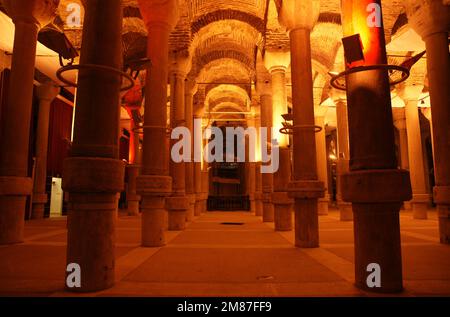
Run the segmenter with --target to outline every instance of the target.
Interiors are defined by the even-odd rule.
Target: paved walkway
[[[320,233],[321,249],[299,249],[293,247],[293,232],[275,233],[272,224],[263,224],[260,218],[247,213],[227,213],[219,212],[209,213],[195,219],[184,232],[167,232],[168,245],[162,248],[143,248],[139,247],[140,235],[140,218],[120,217],[118,223],[116,253],[116,284],[114,288],[88,296],[365,296],[370,295],[353,287],[353,230],[351,222],[339,222],[337,211],[331,211],[329,215],[320,217]],[[25,231],[26,241],[19,245],[0,247],[0,295],[72,296],[63,290],[66,242],[66,218],[27,222]],[[427,221],[413,220],[410,213],[402,213],[401,218],[404,275],[406,291],[401,296],[428,295],[450,295],[450,246],[438,244],[438,225],[435,212]]]

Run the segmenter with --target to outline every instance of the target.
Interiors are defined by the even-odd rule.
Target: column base
[[[151,208],[142,208],[141,233],[141,243],[142,247],[160,247],[166,245],[164,231],[165,231],[166,211],[164,208],[164,198],[158,197],[149,197],[144,199],[142,204],[154,206]]]
[[[186,219],[189,208],[189,199],[185,196],[181,196],[179,197],[170,197],[166,198],[166,208],[168,211],[168,231],[183,231],[186,227]]]
[[[352,204],[347,202],[342,201],[338,201],[338,206],[340,214],[340,221],[344,221],[342,222],[349,221],[353,221],[353,213]]]
[[[318,208],[317,199],[295,199],[295,203],[294,207],[295,211],[295,246],[302,248],[318,248],[319,246],[318,216]]]
[[[320,216],[324,216],[328,215],[329,209],[329,198],[322,198],[318,200],[318,215]]]
[[[342,195],[344,200],[352,203],[354,218],[355,255],[355,282],[357,287],[367,291],[379,293],[395,293],[403,291],[402,274],[402,263],[400,237],[400,229],[399,212],[403,201],[412,199],[409,171],[394,169],[391,170],[365,170],[353,171],[342,176]],[[368,278],[373,270],[379,270],[380,285],[369,285]]]
[[[48,197],[46,193],[34,193],[33,196],[32,210],[31,215],[31,219],[36,220],[40,219],[44,219],[45,213],[45,205],[48,201]]]
[[[195,212],[195,200],[196,202],[195,194],[190,194],[186,196],[189,202],[188,211],[187,209],[186,216],[186,220],[187,222],[191,222],[194,220]]]
[[[25,218],[25,212],[27,196],[31,194],[33,185],[31,178],[19,177],[12,177],[0,176],[0,245],[14,244],[23,242],[23,238]]]
[[[139,214],[139,202],[137,201],[128,201],[127,215],[130,216],[138,216]]]
[[[167,212],[165,208],[165,197],[171,193],[172,189],[172,177],[164,176],[142,175],[136,178],[138,192],[142,198],[141,208],[142,212],[141,225],[142,230],[141,234],[142,244],[143,247],[159,247],[165,245],[165,235],[164,233],[167,228]]]
[[[197,194],[196,197],[194,209],[194,215],[197,216],[201,216],[202,212],[203,214],[202,203],[201,199]]]
[[[288,187],[289,193],[289,197],[295,199],[295,203],[294,207],[295,213],[295,246],[302,248],[315,248],[319,247],[319,232],[318,209],[318,200],[321,198],[325,198],[325,188],[323,182],[316,180],[295,180],[290,182]]]
[[[272,199],[274,206],[274,219],[275,231],[292,231],[292,210],[293,200],[289,198],[286,192],[276,192],[272,194]]]
[[[354,216],[355,258],[355,282],[357,287],[366,291],[381,293],[397,293],[403,291],[402,276],[402,261],[401,256],[399,212],[402,203],[380,203],[378,204],[353,204]],[[369,287],[367,280],[372,271],[368,271],[368,267],[372,264],[379,265],[381,282],[379,286]]]
[[[68,222],[67,264],[75,263],[79,265],[81,269],[81,288],[68,288],[69,291],[78,292],[93,292],[103,290],[114,286],[115,248],[115,230],[117,210],[117,203],[116,194],[85,194],[71,193],[70,197],[68,217],[67,224]]]
[[[274,222],[274,205],[270,202],[263,202],[263,222]]]

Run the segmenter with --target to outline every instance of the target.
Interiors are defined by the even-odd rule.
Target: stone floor
[[[140,218],[119,216],[117,232],[116,259],[116,285],[111,289],[87,296],[371,296],[353,287],[353,231],[351,222],[340,222],[338,212],[331,209],[329,216],[320,216],[320,233],[321,249],[298,249],[293,247],[293,232],[275,233],[272,224],[263,224],[261,218],[242,212],[235,213],[211,212],[195,219],[184,232],[167,232],[168,245],[162,248],[140,248]],[[66,246],[66,218],[26,222],[25,243],[18,245],[0,247],[0,296],[74,296],[63,290]],[[450,246],[438,244],[438,224],[435,212],[430,212],[430,220],[413,220],[409,212],[401,212],[401,226],[405,292],[400,296],[450,296]],[[243,224],[222,224],[238,222]]]

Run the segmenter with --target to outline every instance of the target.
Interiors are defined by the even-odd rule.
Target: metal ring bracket
[[[373,70],[387,70],[389,77],[390,85],[394,86],[406,80],[410,75],[410,71],[406,68],[401,66],[395,65],[381,64],[376,65],[362,66],[351,68],[332,77],[330,83],[332,87],[336,89],[345,91],[347,87],[346,80],[346,76],[355,73]],[[400,73],[400,77],[394,75],[397,73]]]
[[[108,72],[118,75],[126,79],[130,82],[126,86],[121,88],[120,91],[126,91],[134,87],[135,84],[133,78],[128,74],[120,70],[107,66],[103,65],[87,64],[80,64],[76,65],[67,65],[60,68],[56,73],[57,78],[62,82],[69,86],[73,87],[77,87],[79,85],[63,77],[63,73],[71,70],[75,70],[86,69],[103,71]]]

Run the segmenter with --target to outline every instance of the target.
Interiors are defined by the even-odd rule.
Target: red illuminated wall
[[[59,99],[55,99],[52,104],[50,115],[49,138],[47,169],[47,176],[62,176],[63,163],[64,159],[68,156],[71,136],[73,107]]]

